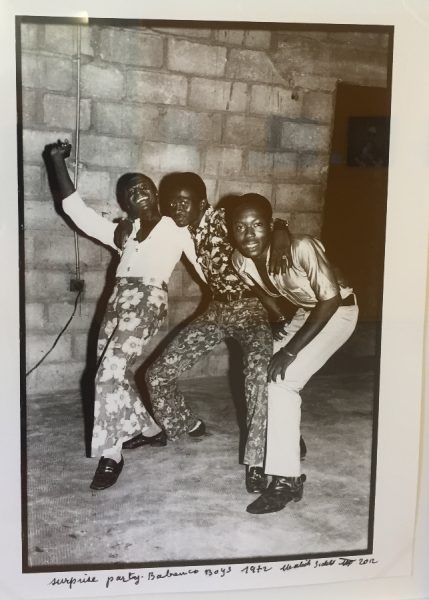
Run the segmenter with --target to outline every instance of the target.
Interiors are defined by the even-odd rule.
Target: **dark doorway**
[[[377,331],[381,316],[388,168],[388,149],[390,106],[390,88],[377,88],[339,83],[337,89],[334,127],[326,195],[325,211],[322,237],[331,260],[341,269],[356,291],[360,308],[360,323]]]

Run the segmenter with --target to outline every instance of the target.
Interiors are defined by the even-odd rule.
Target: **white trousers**
[[[301,397],[299,393],[307,382],[346,341],[352,334],[356,326],[358,315],[358,306],[340,306],[318,335],[298,353],[296,358],[286,371],[284,381],[278,376],[276,382],[269,383],[268,390],[268,413],[265,473],[278,476],[295,477],[300,475],[300,449],[299,445],[301,413]],[[287,328],[285,337],[279,341],[274,341],[274,353],[286,345],[303,325],[311,312],[300,308]]]

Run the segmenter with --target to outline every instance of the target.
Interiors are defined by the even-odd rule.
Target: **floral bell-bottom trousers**
[[[167,314],[167,289],[144,284],[140,278],[117,278],[114,289],[109,301],[100,331],[98,342],[98,356],[99,364],[95,380],[94,425],[93,429],[91,455],[95,457],[101,456],[103,452],[143,431],[156,427],[155,422],[143,405],[134,381],[134,371],[138,360],[142,354],[143,348],[158,331]]]
[[[247,298],[226,303],[212,301],[206,311],[182,330],[148,370],[146,375],[146,379],[155,415],[158,422],[165,430],[171,440],[186,434],[196,422],[197,417],[193,415],[177,385],[177,380],[180,374],[192,367],[198,360],[226,338],[231,337],[239,342],[243,350],[244,360],[245,391],[247,410],[247,438],[243,463],[256,466],[262,466],[264,461],[267,413],[267,367],[272,354],[272,336],[267,319],[267,314],[257,298]]]

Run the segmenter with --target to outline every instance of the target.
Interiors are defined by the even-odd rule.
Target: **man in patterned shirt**
[[[180,228],[188,224],[194,241],[197,259],[212,294],[211,302],[205,312],[181,330],[148,371],[146,379],[156,419],[165,430],[170,439],[176,439],[183,435],[198,436],[205,434],[205,423],[192,413],[177,385],[178,377],[223,340],[232,337],[240,343],[244,356],[245,393],[247,408],[247,438],[243,462],[248,466],[246,473],[246,487],[251,494],[259,492],[266,488],[266,479],[263,473],[267,407],[267,369],[272,353],[272,335],[266,311],[256,296],[238,276],[231,263],[232,247],[228,238],[225,210],[211,208],[207,203],[205,183],[194,173],[174,173],[164,178],[160,188],[164,208]],[[272,252],[273,268],[283,261],[289,248],[289,236],[286,225],[281,221],[277,237],[277,252]]]

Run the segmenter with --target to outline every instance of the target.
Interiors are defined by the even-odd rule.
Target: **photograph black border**
[[[27,447],[26,438],[27,426],[26,411],[27,407],[25,362],[26,356],[25,291],[24,198],[22,96],[21,46],[21,25],[26,23],[68,25],[91,25],[133,27],[149,26],[185,28],[210,28],[235,29],[239,28],[279,30],[287,28],[297,31],[362,32],[382,33],[389,34],[388,67],[387,86],[391,101],[394,25],[367,25],[312,23],[225,21],[186,20],[119,18],[92,18],[37,16],[15,15],[16,61],[17,127],[18,205],[19,231],[19,250],[20,380],[21,441],[21,511],[22,573],[40,573],[141,568],[181,567],[207,565],[219,565],[281,562],[325,558],[369,555],[373,553],[374,537],[374,512],[376,492],[380,373],[382,317],[377,321],[375,357],[372,428],[372,442],[368,520],[368,544],[366,548],[351,550],[301,554],[283,556],[255,556],[234,558],[174,561],[136,562],[82,563],[66,565],[62,564],[32,567],[28,563],[27,463]],[[384,278],[385,255],[380,280]],[[380,307],[382,307],[384,286],[381,290]]]

